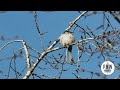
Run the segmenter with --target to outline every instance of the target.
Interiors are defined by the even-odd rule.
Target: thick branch
[[[70,23],[68,27],[68,29],[67,27],[65,31],[68,31],[70,28],[71,30],[71,28],[82,16],[88,12],[89,11],[85,11],[77,17],[74,21],[70,22]]]
[[[54,43],[50,46],[49,46],[47,50],[43,51],[43,52],[37,60],[33,65],[31,68],[31,69],[28,70],[24,78],[22,79],[28,79],[30,75],[31,75],[35,68],[44,57],[46,55],[50,52],[51,52],[51,49],[58,43],[59,39],[55,40],[55,42],[52,42]]]
[[[26,61],[28,69],[30,69],[30,59],[27,46],[25,41],[23,40],[16,40],[9,42],[5,44],[5,45],[0,48],[0,52],[2,50],[8,45],[15,42],[22,42],[22,44],[23,44],[26,55]]]
[[[46,55],[50,52],[55,51],[54,48],[52,51],[52,49],[59,41],[59,37],[56,41],[55,39],[55,43],[54,41],[52,45],[48,47],[49,48],[44,51],[43,52],[37,60],[33,65],[30,70],[28,70],[24,78],[22,79],[28,79],[30,75],[31,75],[35,68],[38,64],[44,57]],[[65,29],[68,30],[75,24],[76,20],[77,21],[86,13],[88,12],[86,11],[85,11],[77,17],[74,21],[72,21],[68,27],[68,28]]]
[[[30,69],[31,66],[30,61],[30,57],[28,52],[28,48],[25,41],[23,39],[22,44],[23,44],[26,55],[26,61],[28,69]]]
[[[31,68],[31,69],[28,70],[24,78],[22,79],[28,79],[30,75],[31,75],[35,68],[38,64],[44,57],[45,56],[49,53],[53,51],[55,51],[66,47],[60,47],[52,49],[54,46],[59,40],[56,40],[48,49],[44,51],[33,65]],[[80,43],[84,41],[90,40],[94,40],[94,38],[88,38],[86,39],[80,40],[76,42],[71,44],[72,45],[74,45]]]

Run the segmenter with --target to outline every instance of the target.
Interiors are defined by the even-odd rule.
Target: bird
[[[73,35],[73,33],[74,32],[66,31],[62,34],[61,34],[60,38],[59,36],[60,42],[62,46],[67,48],[67,55],[69,56],[70,62],[72,65],[74,62],[72,55],[72,45],[71,44],[75,42],[75,39]]]

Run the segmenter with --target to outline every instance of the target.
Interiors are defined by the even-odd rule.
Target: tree
[[[40,20],[39,21],[38,13],[41,14],[43,13],[38,11],[33,11],[32,14],[34,18],[36,28],[35,33],[37,29],[37,37],[39,37],[40,43],[38,42],[35,44],[39,43],[40,45],[40,50],[34,49],[36,47],[33,47],[27,43],[28,38],[25,41],[23,37],[23,39],[19,39],[19,35],[14,36],[16,37],[10,38],[5,38],[7,37],[3,35],[2,34],[0,38],[1,42],[4,41],[8,41],[3,45],[2,43],[0,46],[0,62],[7,66],[6,67],[5,69],[1,67],[0,69],[1,71],[1,78],[15,78],[17,79],[22,78],[26,79],[33,78],[48,78],[52,79],[71,78],[75,78],[79,79],[88,78],[119,78],[119,68],[120,64],[119,59],[120,58],[119,53],[119,43],[120,39],[119,35],[120,31],[120,12],[118,11],[86,11],[80,12],[82,11],[76,11],[76,15],[79,15],[70,22],[66,22],[69,23],[68,27],[63,30],[60,31],[59,36],[52,38],[49,35],[50,30],[49,29],[47,33],[39,28],[41,28],[41,24],[39,24]],[[75,42],[70,45],[73,45],[73,49],[72,53],[74,56],[74,64],[70,64],[70,63],[67,56],[67,51],[66,47],[62,47],[59,43],[59,37],[61,34],[65,32],[65,31],[69,31],[73,32],[76,38]],[[114,63],[116,70],[115,69],[115,74],[112,76],[107,76],[102,73],[100,69],[102,63],[107,60],[111,61]],[[59,22],[59,18],[58,16],[56,22],[54,22],[55,20],[51,21],[51,23],[55,25],[60,23]],[[44,36],[45,37],[46,36],[52,40],[45,42]],[[4,56],[4,52],[9,52],[10,56],[11,57],[7,57],[6,53]],[[59,12],[54,12],[50,13],[47,12],[48,16]],[[33,35],[31,35],[32,38],[36,37]],[[41,21],[44,25],[44,21]],[[8,13],[6,12],[1,12],[4,13]],[[55,35],[55,32],[52,33]],[[33,45],[36,43],[32,43]],[[101,22],[98,21],[101,20]],[[92,24],[94,25],[89,25]],[[12,48],[13,50],[10,49]]]

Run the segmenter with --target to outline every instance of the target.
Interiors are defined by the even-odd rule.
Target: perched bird
[[[75,42],[75,39],[72,32],[68,31],[66,31],[62,34],[61,35],[59,39],[60,39],[60,42],[62,46],[67,48],[67,55],[69,56],[70,62],[72,65],[74,63],[72,55],[72,45],[71,44]]]

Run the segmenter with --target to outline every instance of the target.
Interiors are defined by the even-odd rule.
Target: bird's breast
[[[62,34],[60,37],[60,42],[62,45],[63,46],[69,45],[73,43],[75,40],[73,35],[68,33],[69,34]]]

